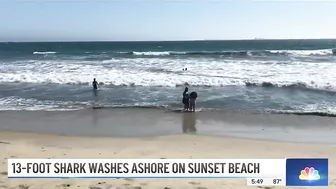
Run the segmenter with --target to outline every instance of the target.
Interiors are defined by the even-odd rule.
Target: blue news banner
[[[322,158],[324,159],[296,159],[292,158],[294,159],[286,159],[286,186],[328,186],[328,159]]]

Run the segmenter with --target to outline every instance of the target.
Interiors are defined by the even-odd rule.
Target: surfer
[[[185,89],[183,93],[182,103],[184,104],[184,110],[188,110],[189,108],[189,98],[188,89],[186,86]]]
[[[92,84],[94,90],[98,90],[99,85],[97,81],[96,82],[96,78],[94,78]]]
[[[198,96],[196,92],[194,91],[190,93],[189,98],[189,107],[190,111],[191,111],[195,112],[196,100],[197,96]]]

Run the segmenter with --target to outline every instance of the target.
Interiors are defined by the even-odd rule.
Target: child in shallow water
[[[196,107],[195,109],[196,103],[196,99],[198,95],[196,95],[198,94],[194,91],[190,93],[189,98],[189,110],[195,112],[195,111]]]
[[[94,90],[97,90],[99,86],[98,81],[97,83],[96,78],[94,78],[92,84]]]

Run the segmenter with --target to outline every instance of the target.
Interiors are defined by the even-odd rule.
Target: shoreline
[[[332,145],[303,144],[284,142],[261,141],[255,140],[222,137],[218,137],[191,135],[178,135],[136,138],[95,137],[71,136],[64,136],[45,134],[11,132],[0,132],[0,150],[5,153],[0,154],[0,188],[53,189],[70,189],[74,188],[83,189],[114,189],[118,188],[123,189],[155,189],[159,188],[166,189],[200,189],[223,188],[227,187],[241,189],[254,188],[250,186],[246,186],[246,179],[8,179],[6,175],[8,157],[9,158],[106,158],[110,159],[117,158],[195,158],[220,158],[224,159],[239,158],[243,159],[254,158],[285,158],[304,157],[329,158],[329,188],[336,188],[336,166],[335,162],[336,158],[335,150],[336,146]],[[268,187],[258,187],[266,189]]]

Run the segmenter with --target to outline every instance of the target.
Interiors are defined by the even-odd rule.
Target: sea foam
[[[307,63],[282,61],[278,62],[271,60],[267,61],[253,60],[240,60],[178,59],[169,59],[159,58],[145,59],[147,58],[127,59],[113,59],[101,61],[59,60],[53,60],[43,61],[37,60],[33,62],[17,61],[10,64],[0,64],[0,82],[31,83],[79,84],[84,85],[91,84],[92,78],[96,77],[98,81],[106,85],[125,86],[161,86],[172,87],[188,85],[191,86],[206,86],[211,87],[234,86],[259,86],[292,87],[297,86],[301,87],[325,90],[336,90],[336,74],[333,72],[336,68],[334,63]],[[187,66],[188,71],[181,71]]]

